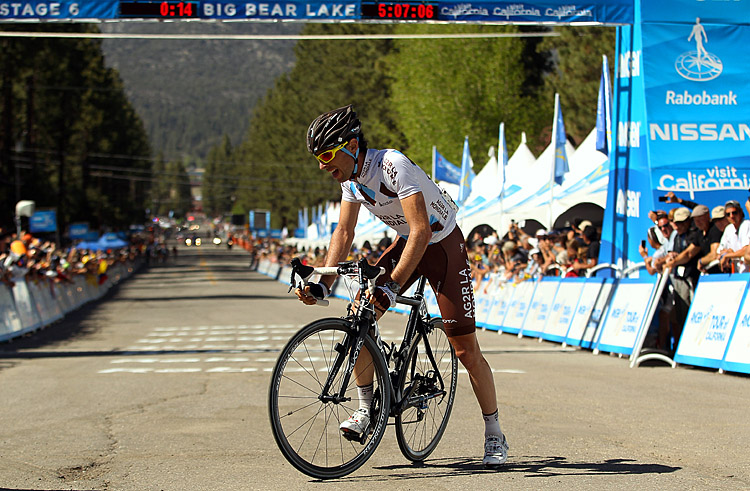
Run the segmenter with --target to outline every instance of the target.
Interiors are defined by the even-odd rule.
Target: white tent
[[[509,176],[506,192],[509,187],[517,186],[521,189],[505,198],[502,221],[499,201],[481,211],[465,218],[463,222],[465,233],[480,224],[487,224],[504,232],[508,228],[511,220],[520,221],[533,219],[548,227],[564,212],[579,203],[590,202],[603,207],[606,199],[608,172],[607,156],[595,150],[596,133],[593,129],[586,139],[575,151],[568,142],[566,149],[568,155],[570,171],[566,174],[562,185],[555,184],[552,190],[551,224],[550,220],[550,187],[552,167],[554,163],[554,146],[550,145],[530,168],[526,169],[525,174]]]
[[[533,154],[527,146],[526,137],[525,133],[522,133],[522,140],[517,149],[509,159],[505,171],[505,181],[504,186],[506,199],[521,190],[521,187],[515,184],[518,180],[520,176],[526,175],[536,160]],[[488,199],[476,201],[469,201],[468,205],[462,207],[459,211],[457,219],[460,227],[465,235],[469,233],[475,226],[486,222],[482,222],[474,224],[471,218],[472,217],[486,210],[499,205],[500,201],[499,194],[499,183],[503,180],[499,174],[500,170],[495,162],[495,174],[492,178],[492,186],[494,186],[494,191],[486,195]]]
[[[475,227],[482,224],[487,224],[502,231],[507,229],[511,219],[515,218],[508,212],[516,208],[521,207],[538,196],[549,195],[550,185],[552,181],[552,172],[554,164],[554,144],[550,144],[539,157],[530,165],[512,167],[509,163],[502,204],[500,199],[494,200],[480,210],[467,210],[466,214],[461,216],[460,223],[463,231],[466,235]],[[570,143],[566,141],[566,151],[569,161],[575,153],[575,149]],[[543,223],[547,221],[546,217]]]

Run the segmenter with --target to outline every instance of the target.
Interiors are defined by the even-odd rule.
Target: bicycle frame
[[[409,405],[424,402],[425,396],[415,402],[409,399],[416,392],[418,385],[413,383],[406,387],[403,394],[397,394],[397,380],[402,371],[408,369],[406,365],[408,355],[413,342],[418,342],[421,337],[425,337],[426,354],[434,370],[440,391],[430,397],[439,397],[445,394],[445,387],[426,336],[430,318],[424,305],[424,290],[427,281],[423,276],[418,279],[415,295],[411,297],[397,296],[397,302],[411,306],[411,311],[409,315],[403,339],[398,349],[392,343],[390,349],[383,345],[377,333],[374,310],[370,302],[358,302],[355,313],[351,315],[353,334],[347,334],[342,343],[337,343],[335,349],[338,354],[327,377],[319,398],[323,402],[341,403],[350,400],[343,395],[349,383],[366,337],[372,328],[377,334],[376,344],[381,348],[381,354],[388,365],[393,357],[394,369],[391,373],[390,388],[392,405],[389,410],[390,416],[397,416]],[[328,393],[346,360],[347,361],[339,392],[332,395]],[[369,281],[365,276],[362,269],[358,268],[360,291],[360,298],[364,298]]]

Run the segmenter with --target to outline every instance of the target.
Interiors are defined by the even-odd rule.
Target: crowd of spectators
[[[81,249],[74,246],[63,248],[52,241],[41,239],[23,231],[19,234],[6,232],[0,229],[0,281],[11,289],[17,282],[27,280],[38,281],[43,278],[58,283],[71,283],[76,275],[85,275],[89,281],[103,283],[107,280],[107,272],[109,267],[117,263],[131,262],[144,253],[145,247],[140,241],[118,249],[100,250]]]
[[[750,198],[743,205],[734,199],[712,209],[704,205],[680,198],[670,191],[662,201],[676,206],[668,210],[654,210],[648,214],[654,225],[648,229],[639,247],[645,268],[651,274],[668,273],[669,281],[661,297],[647,340],[647,346],[672,353],[676,350],[700,274],[739,273],[750,271],[750,219]],[[514,221],[505,235],[493,230],[473,232],[466,242],[475,292],[484,293],[493,282],[517,282],[552,275],[566,277],[586,276],[598,263],[600,230],[587,220],[576,219],[570,226],[551,230],[540,229],[528,234]],[[286,264],[294,257],[302,257],[304,262],[315,266],[322,265],[326,254],[325,247],[305,250],[266,239],[258,239],[251,248],[256,259],[270,255],[274,261]],[[349,259],[367,258],[373,264],[391,241],[385,238],[374,246],[367,242],[352,249]]]
[[[501,282],[516,282],[548,276],[577,277],[584,276],[597,265],[600,245],[598,229],[588,220],[576,219],[572,225],[558,229],[547,230],[542,227],[529,235],[516,223],[512,221],[508,232],[501,236],[496,230],[485,236],[476,231],[467,242],[475,290],[487,289],[489,279]]]
[[[742,206],[738,200],[729,200],[722,206],[717,206],[711,209],[704,205],[677,197],[672,191],[665,196],[665,203],[679,205],[668,210],[653,210],[648,216],[655,224],[646,232],[646,239],[642,241],[639,250],[649,274],[665,273],[669,275],[669,282],[659,301],[658,311],[646,342],[652,347],[672,353],[678,344],[700,274],[739,273],[748,271],[750,263],[750,221],[746,219],[746,212],[750,216],[750,198]]]
[[[577,219],[570,227],[548,231],[542,228],[528,235],[517,223],[512,223],[509,230],[501,237],[495,230],[484,236],[480,231],[471,235],[466,244],[475,291],[488,288],[490,280],[504,282],[517,282],[548,275],[571,277],[585,276],[586,271],[596,266],[599,252],[599,232],[590,221]],[[270,239],[249,239],[245,237],[255,261],[265,257],[285,265],[294,257],[300,257],[304,263],[315,266],[322,266],[327,251],[324,246],[305,250]],[[376,243],[367,242],[352,247],[348,260],[366,259],[373,265],[392,240],[385,236]]]

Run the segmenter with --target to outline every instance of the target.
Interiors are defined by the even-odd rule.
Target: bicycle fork
[[[350,381],[356,362],[359,357],[362,348],[368,331],[364,326],[357,326],[356,333],[352,348],[350,350],[352,334],[347,333],[342,341],[344,343],[337,342],[333,349],[338,353],[332,367],[327,376],[326,381],[319,396],[319,400],[325,403],[331,402],[338,404],[345,402],[349,402],[352,398],[344,396]],[[346,360],[347,363],[338,393],[332,395],[328,393]]]

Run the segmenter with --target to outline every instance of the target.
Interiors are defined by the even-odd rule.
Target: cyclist
[[[368,149],[359,120],[352,106],[348,105],[320,115],[311,124],[307,133],[307,149],[319,161],[319,167],[341,184],[342,192],[339,222],[332,235],[325,262],[325,266],[333,266],[346,259],[352,244],[360,206],[364,206],[398,234],[398,238],[381,255],[376,263],[387,271],[378,279],[373,301],[378,319],[392,306],[398,293],[406,290],[421,274],[427,278],[436,294],[446,333],[460,361],[467,370],[485,422],[485,449],[483,463],[491,466],[503,464],[507,460],[508,443],[500,428],[495,388],[491,368],[483,356],[475,334],[474,299],[471,281],[471,271],[463,235],[456,222],[456,206],[422,170],[402,153],[393,149],[382,150]],[[361,407],[340,428],[343,433],[363,434],[368,430],[373,376],[368,350],[362,350],[354,369]],[[335,277],[326,275],[317,283],[295,291],[299,299],[309,306],[328,296]]]

